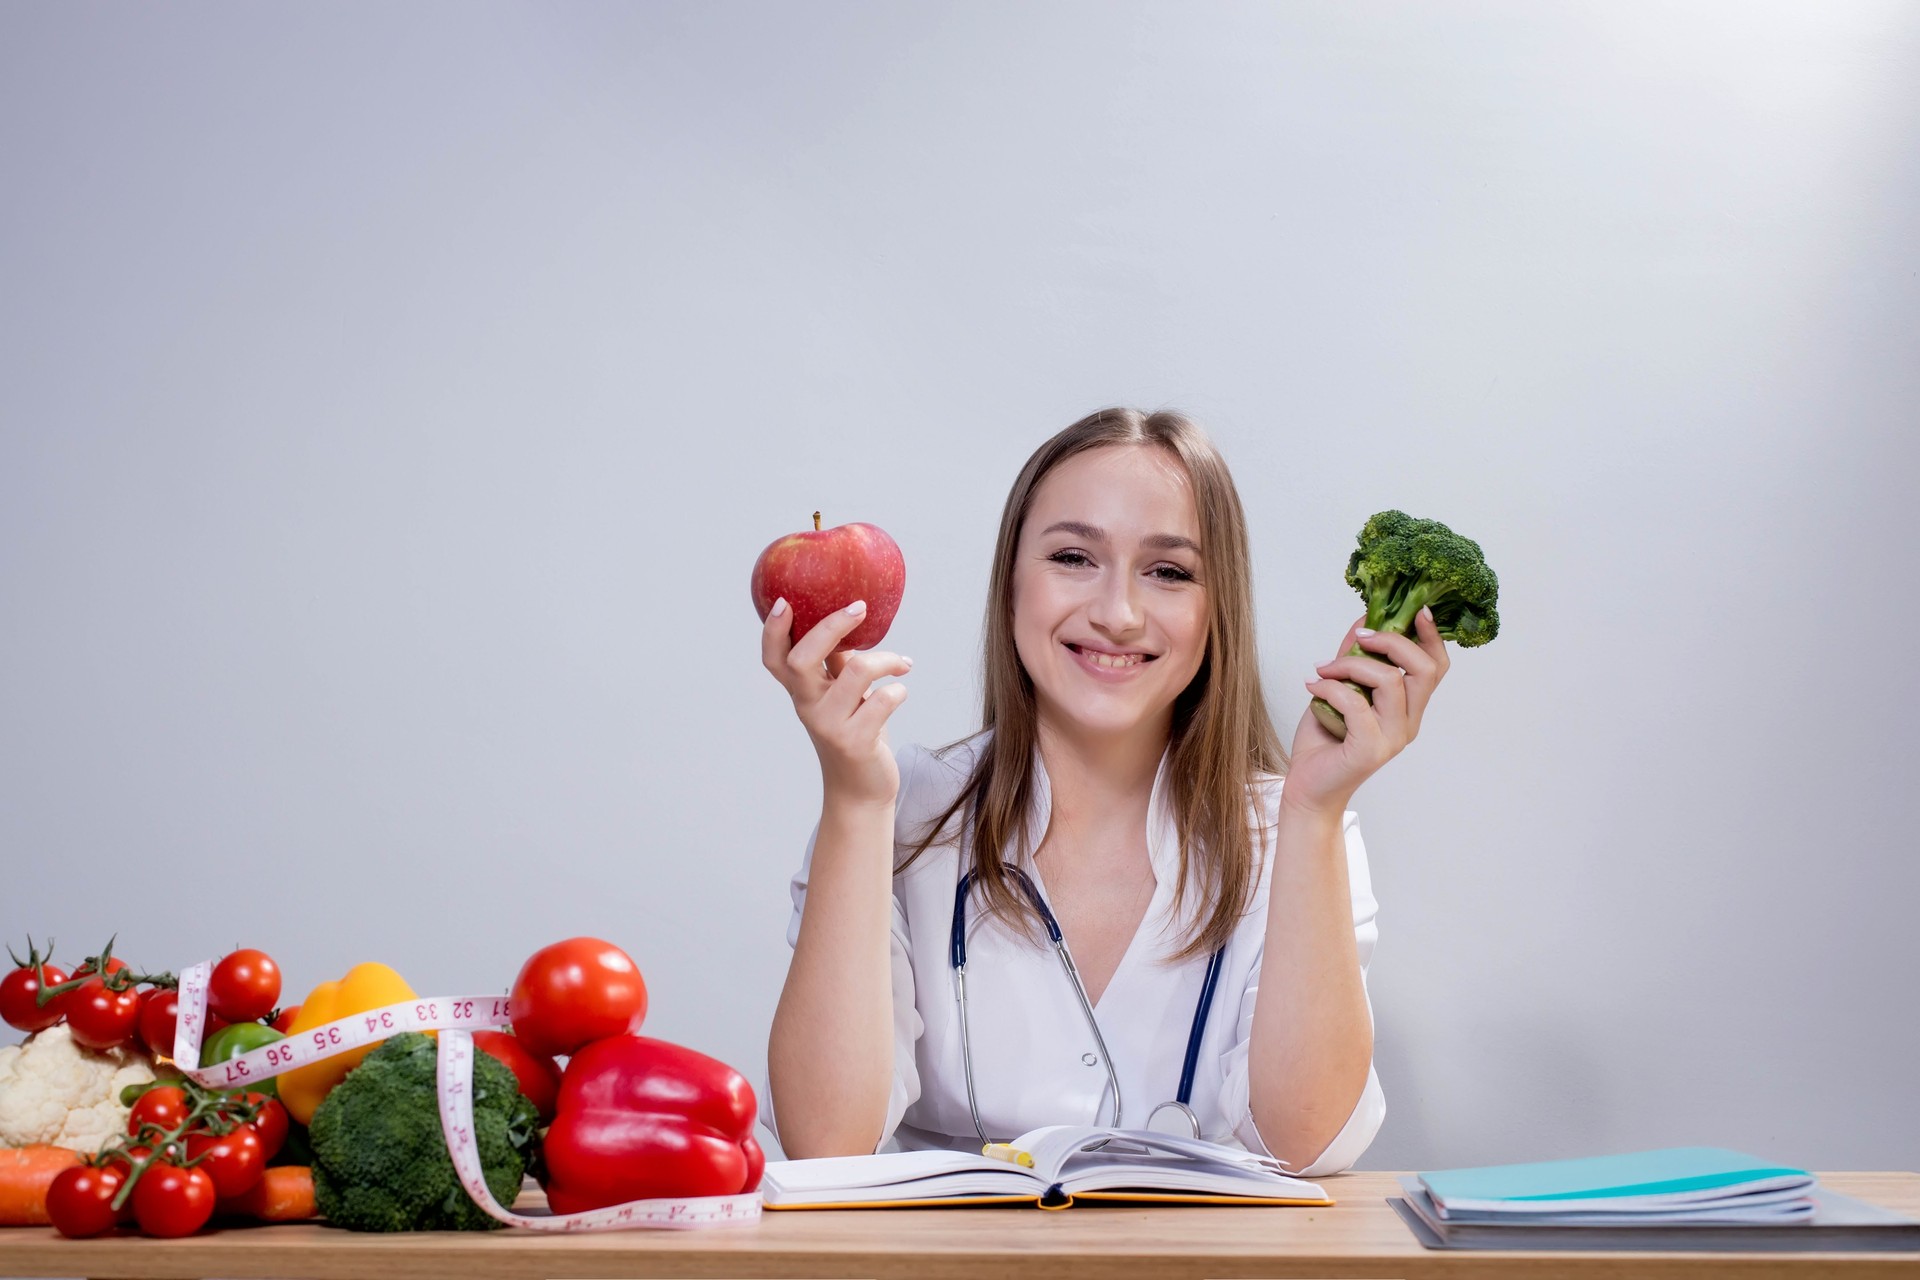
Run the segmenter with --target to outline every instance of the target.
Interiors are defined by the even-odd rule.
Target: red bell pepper
[[[744,1076],[722,1062],[680,1045],[625,1033],[592,1042],[571,1057],[563,1075],[554,1118],[544,1142],[545,1185],[551,1207],[557,1213],[578,1212],[632,1200],[737,1194],[757,1188],[766,1159],[752,1132],[756,1111],[755,1096]]]

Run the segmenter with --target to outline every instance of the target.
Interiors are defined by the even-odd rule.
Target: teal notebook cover
[[[1764,1178],[1807,1175],[1801,1170],[1788,1168],[1735,1151],[1706,1147],[1683,1147],[1578,1159],[1437,1171],[1420,1175],[1420,1179],[1436,1200],[1554,1200],[1657,1195],[1732,1186]]]

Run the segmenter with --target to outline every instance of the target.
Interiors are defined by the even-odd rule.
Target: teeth
[[[1126,667],[1138,664],[1143,659],[1138,655],[1109,655],[1082,649],[1081,653],[1095,664],[1103,667],[1112,668]]]

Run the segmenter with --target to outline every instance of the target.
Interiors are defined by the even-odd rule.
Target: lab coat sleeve
[[[1222,1088],[1222,1106],[1233,1127],[1234,1134],[1250,1151],[1272,1155],[1255,1127],[1250,1104],[1250,1039],[1264,945],[1264,909],[1258,928],[1261,941],[1252,960],[1249,979],[1240,1003],[1234,1040],[1224,1057],[1225,1076]],[[1352,1166],[1370,1144],[1385,1118],[1385,1100],[1374,1068],[1371,1062],[1363,1091],[1343,1127],[1324,1151],[1297,1173],[1308,1178],[1341,1172]],[[1363,985],[1377,938],[1377,906],[1371,888],[1364,846],[1354,811],[1348,810],[1343,819],[1356,945]],[[1368,1015],[1371,1026],[1372,1010],[1368,996]]]
[[[876,1152],[892,1138],[909,1106],[920,1097],[920,1085],[914,1050],[924,1026],[916,1007],[914,980],[910,959],[908,921],[897,891],[891,903],[890,956],[893,1023],[893,1070],[885,1121]],[[797,944],[804,908],[811,862],[820,829],[816,822],[801,865],[790,882],[792,910],[786,936],[790,948]],[[902,782],[896,810],[896,847],[907,803],[909,771],[918,748],[897,753]],[[769,1075],[763,1082],[761,1094],[763,1122],[778,1141],[779,1132]]]

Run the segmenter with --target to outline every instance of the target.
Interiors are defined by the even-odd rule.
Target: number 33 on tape
[[[173,1059],[181,1072],[206,1087],[227,1088],[238,1082],[255,1082],[408,1031],[437,1031],[438,1105],[449,1156],[466,1191],[486,1214],[507,1225],[540,1231],[575,1232],[654,1228],[678,1229],[754,1223],[762,1216],[759,1192],[727,1196],[641,1200],[573,1214],[537,1216],[519,1215],[499,1205],[489,1192],[473,1136],[471,1093],[473,1046],[469,1032],[506,1026],[510,1024],[508,999],[491,995],[412,1000],[344,1018],[250,1051],[209,1068],[197,1068],[207,1019],[208,987],[214,962],[205,960],[181,972]]]

